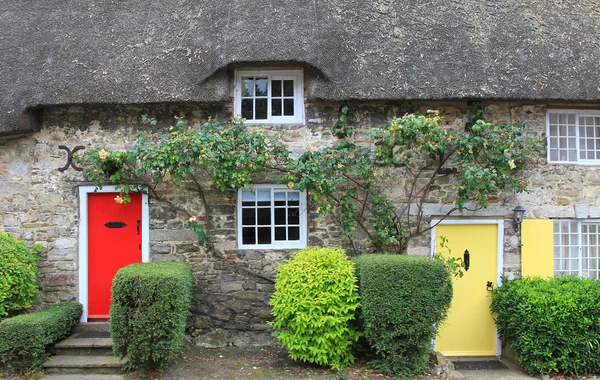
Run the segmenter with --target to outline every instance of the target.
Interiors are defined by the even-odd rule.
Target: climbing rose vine
[[[307,191],[319,215],[332,214],[340,224],[353,245],[358,242],[357,250],[365,240],[373,251],[405,252],[409,241],[432,228],[424,218],[424,206],[432,200],[432,192],[444,185],[452,190],[443,202],[453,205],[444,216],[469,208],[487,207],[490,200],[502,192],[523,192],[528,184],[523,176],[525,168],[533,163],[543,147],[543,140],[534,138],[526,139],[523,135],[524,123],[508,123],[492,125],[479,116],[464,130],[449,128],[437,111],[392,118],[382,126],[364,131],[371,140],[359,144],[354,142],[352,128],[348,126],[351,114],[346,106],[342,122],[336,123],[338,142],[317,151],[309,151],[295,158],[276,133],[257,127],[246,127],[243,119],[235,119],[223,126],[211,119],[201,125],[189,126],[184,119],[177,119],[174,125],[161,132],[146,131],[138,133],[136,143],[126,151],[114,152],[101,148],[88,151],[81,159],[87,166],[85,175],[99,187],[108,181],[116,184],[120,193],[117,201],[129,202],[129,191],[147,189],[157,197],[156,186],[165,181],[183,182],[194,185],[203,202],[206,220],[210,220],[210,206],[206,200],[200,178],[210,178],[214,188],[220,191],[233,188],[252,188],[254,177],[265,174],[275,175],[290,188]],[[208,230],[195,216],[186,223],[198,234],[198,240],[202,245],[209,237]],[[391,200],[387,188],[395,188],[403,193],[400,201]],[[145,118],[151,124],[156,122]]]

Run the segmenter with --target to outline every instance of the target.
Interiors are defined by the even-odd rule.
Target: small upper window
[[[600,164],[600,112],[582,111],[549,111],[547,117],[548,157],[548,162],[563,162]]]
[[[554,272],[555,276],[574,275],[585,278],[600,279],[600,222],[594,221],[563,220],[561,221],[554,221]]]
[[[303,123],[304,117],[303,86],[303,70],[290,70],[286,71],[236,71],[235,103],[235,115],[245,118],[248,123]]]
[[[253,248],[304,248],[306,244],[307,228],[307,222],[306,193],[291,189],[281,185],[254,185],[254,192],[248,189],[240,189],[238,193],[238,247],[242,249]]]

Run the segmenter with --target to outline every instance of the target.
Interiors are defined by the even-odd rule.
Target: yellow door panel
[[[554,277],[553,230],[553,220],[524,220],[521,226],[522,249],[521,250],[521,270],[522,276]]]
[[[452,257],[463,257],[464,251],[468,249],[470,256],[470,267],[468,271],[464,271],[464,277],[454,279],[454,294],[448,317],[439,330],[435,348],[447,356],[491,356],[496,355],[496,329],[494,320],[490,312],[491,296],[486,287],[488,281],[492,282],[495,287],[498,271],[497,265],[498,249],[498,224],[457,224],[455,225],[437,225],[436,230],[436,252],[448,255],[448,250],[440,247],[440,237],[444,236],[448,240],[446,245],[450,248]]]

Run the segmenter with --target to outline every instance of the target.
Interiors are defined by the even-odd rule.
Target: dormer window
[[[236,71],[235,100],[235,115],[246,119],[246,123],[261,124],[300,124],[304,122],[303,81],[303,70],[287,70],[285,71]]]

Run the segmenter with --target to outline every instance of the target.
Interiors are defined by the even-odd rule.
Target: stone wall
[[[78,298],[78,186],[89,185],[82,173],[71,168],[63,172],[57,171],[66,163],[66,152],[57,146],[122,149],[133,144],[137,130],[168,127],[173,116],[184,116],[192,124],[201,123],[211,116],[219,121],[231,118],[231,105],[182,104],[178,105],[127,106],[66,106],[45,108],[42,130],[33,135],[0,142],[0,230],[12,232],[29,244],[40,243],[44,248],[40,262],[42,299],[44,303]],[[150,199],[151,261],[186,261],[194,267],[196,286],[189,332],[199,344],[208,346],[225,344],[258,345],[274,343],[272,331],[266,322],[271,319],[268,301],[273,289],[273,283],[248,273],[246,269],[273,279],[277,264],[289,257],[290,251],[264,251],[236,250],[236,191],[206,191],[213,213],[211,232],[216,246],[224,257],[216,257],[195,243],[195,234],[184,227],[189,214],[204,216],[201,204],[195,194],[185,191],[185,187],[168,183],[159,189],[162,197],[178,205],[178,210],[156,199]],[[600,217],[600,205],[597,198],[600,181],[600,168],[592,166],[558,165],[543,165],[530,172],[531,192],[524,194],[500,194],[486,210],[464,213],[463,217],[505,219],[504,271],[510,273],[520,270],[520,239],[512,230],[512,209],[519,203],[527,209],[526,218],[581,217]],[[338,115],[339,104],[308,102],[305,126],[276,126],[266,128],[282,131],[282,139],[297,156],[308,149],[318,149],[335,141],[330,129]],[[448,123],[458,128],[464,125],[468,108],[466,103],[435,102],[395,103],[355,103],[351,108],[356,117],[357,141],[364,139],[359,129],[381,124],[392,116],[431,108],[438,109]],[[488,118],[497,122],[511,120],[526,121],[530,136],[545,136],[546,104],[527,104],[491,103],[488,109]],[[318,216],[314,206],[309,205],[309,245],[325,245],[352,248],[340,228],[331,220]],[[450,206],[442,201],[448,198],[450,183],[439,187],[425,210],[428,217],[442,215]],[[404,199],[405,184],[400,173],[386,184],[390,196],[400,203]],[[426,255],[430,253],[430,238],[428,234],[412,241],[409,254]],[[157,127],[150,127],[139,122],[142,114],[154,115],[161,121]]]

